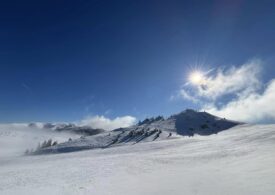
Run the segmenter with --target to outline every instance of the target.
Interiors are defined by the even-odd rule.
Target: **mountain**
[[[182,136],[207,135],[216,134],[221,131],[222,131],[243,123],[228,120],[214,116],[206,112],[199,112],[189,109],[188,109],[180,113],[173,115],[166,119],[160,116],[154,118],[146,119],[136,125],[126,128],[121,128],[110,131],[103,131],[90,136],[83,136],[78,139],[72,140],[49,147],[39,149],[33,153],[36,154],[55,153],[66,152],[70,152],[88,149],[104,148],[122,145],[136,144],[142,142],[150,142],[160,140],[173,139]],[[62,130],[77,131],[85,131],[85,126],[84,128],[73,125],[64,125],[66,126],[51,127],[58,131]],[[96,130],[91,129],[92,132]]]
[[[188,110],[167,118],[159,117],[147,119],[132,127],[103,132],[92,136],[83,136],[79,139],[80,135],[66,131],[59,132],[51,129],[29,127],[25,125],[0,125],[0,191],[0,195],[35,194],[45,195],[50,193],[54,195],[67,194],[134,195],[149,195],[153,194],[164,195],[168,194],[179,195],[185,194],[192,195],[230,194],[239,195],[275,195],[274,181],[275,177],[275,125],[252,125],[248,124],[238,125],[239,123],[207,115],[208,120],[212,119],[223,127],[236,124],[233,128],[209,135],[208,128],[200,128],[200,131],[193,131],[194,136],[183,136],[186,129],[203,125],[206,121],[197,120],[200,116],[204,118],[205,113]],[[32,142],[36,148],[37,143],[49,138],[55,140],[59,137],[60,144],[39,150],[35,154],[58,153],[54,155],[22,155],[25,150]],[[191,117],[181,126],[175,125],[188,116]],[[64,153],[81,150],[80,152]],[[93,150],[83,150],[97,148]]]
[[[195,135],[190,137],[186,136],[178,136],[174,139],[168,139],[161,141],[145,142],[141,144],[123,144],[123,147],[111,147],[107,149],[85,150],[78,152],[49,155],[21,156],[0,158],[0,195],[34,194],[45,195],[51,194],[56,195],[70,195],[74,194],[85,195],[89,194],[110,195],[150,195],[154,194],[163,195],[171,194],[176,195],[211,195],[215,194],[246,195],[275,195],[275,170],[274,166],[275,158],[275,125],[250,125],[246,124],[236,126],[226,131],[222,131],[217,134],[206,136]],[[86,138],[98,137],[99,142],[99,134]]]
[[[243,123],[232,121],[212,115],[206,112],[198,112],[192,109],[188,109],[180,113],[173,115],[166,120],[160,116],[156,118],[146,119],[138,125],[138,128],[150,128],[150,129],[154,128],[163,130],[168,131],[175,132],[180,135],[189,136],[193,136],[194,134],[205,135],[211,135],[230,128]]]

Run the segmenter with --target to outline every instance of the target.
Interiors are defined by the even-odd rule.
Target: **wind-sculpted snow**
[[[194,135],[190,137],[186,136],[177,136],[177,139],[165,139],[161,141],[150,141],[137,144],[126,144],[122,147],[100,148],[78,152],[48,155],[23,156],[15,158],[0,158],[0,195],[26,195],[33,194],[46,195],[50,194],[55,195],[91,194],[110,195],[150,195],[154,194],[163,195],[171,194],[176,195],[186,194],[191,195],[211,195],[215,194],[244,195],[275,195],[275,187],[274,183],[275,177],[275,125],[239,125],[228,130],[207,136]],[[97,134],[99,143],[101,137]],[[117,131],[115,135],[121,133]]]
[[[49,154],[56,153],[73,152],[83,150],[100,148],[104,148],[104,149],[116,146],[119,146],[137,144],[143,142],[155,141],[174,138],[179,137],[167,132],[156,129],[139,129],[138,127],[132,128],[134,127],[126,129],[121,129],[104,133],[99,134],[92,136],[83,136],[78,139],[68,141],[54,146],[39,149],[31,154]]]

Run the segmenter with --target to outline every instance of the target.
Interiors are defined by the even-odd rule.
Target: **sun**
[[[189,78],[188,78],[191,83],[195,85],[199,85],[203,84],[204,76],[200,71],[194,71],[196,72],[192,72],[189,76]]]

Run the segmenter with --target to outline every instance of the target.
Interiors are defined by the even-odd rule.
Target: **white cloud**
[[[258,122],[275,121],[275,80],[272,80],[268,85],[265,90],[262,94],[255,92],[251,93],[247,96],[241,96],[238,98],[229,102],[225,105],[220,108],[214,105],[205,106],[205,110],[213,114],[231,119],[243,121],[248,122]]]
[[[177,94],[173,95],[170,96],[169,101],[175,101],[173,100],[183,99],[181,98],[188,100],[188,101],[192,101],[193,103],[197,103],[200,101],[194,96],[191,95],[193,94],[188,91],[184,89],[180,89],[182,90],[179,90]]]
[[[201,79],[200,83],[196,85],[192,85],[192,90],[188,89],[188,86],[190,89],[190,84],[185,85],[180,91],[181,97],[188,100],[192,99],[205,98],[209,100],[215,100],[220,97],[231,94],[240,95],[248,94],[255,91],[259,89],[262,83],[259,81],[259,77],[261,69],[261,60],[253,60],[248,63],[243,65],[240,67],[236,67],[234,66],[229,69],[224,70],[224,69],[217,69],[213,75],[213,71],[211,71],[212,75],[206,74]]]
[[[249,93],[256,90],[260,87],[259,75],[260,71],[260,61],[258,60],[254,60],[238,68],[234,67],[233,67],[226,71],[220,70],[219,69],[217,73],[215,76],[211,77],[211,76],[206,78],[206,81],[204,85],[199,87],[199,95],[209,97],[215,99],[219,97],[227,94],[238,93]]]
[[[179,91],[179,95],[183,98],[191,101],[195,103],[199,101],[196,97],[191,95],[190,93],[183,89]]]
[[[80,124],[89,126],[93,128],[101,128],[107,130],[111,130],[122,127],[128,127],[135,124],[136,122],[136,118],[131,116],[127,116],[119,117],[112,119],[107,118],[104,116],[99,116],[98,115],[94,116],[88,117],[81,121]]]
[[[213,114],[235,120],[247,122],[260,122],[275,121],[275,79],[271,80],[267,85],[263,84],[260,77],[261,73],[262,62],[259,60],[251,60],[251,61],[241,66],[237,67],[234,66],[229,69],[218,69],[215,73],[211,72],[212,75],[206,74],[204,75],[202,80],[199,85],[192,85],[188,83],[181,88],[179,94],[182,98],[194,102],[199,102],[203,110],[205,110]]]

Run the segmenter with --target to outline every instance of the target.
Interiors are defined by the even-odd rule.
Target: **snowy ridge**
[[[220,118],[216,116],[210,114],[206,112],[198,112],[191,109],[188,109],[178,114],[173,115],[167,119],[152,121],[154,122],[150,122],[140,125],[141,128],[145,127],[146,128],[156,128],[167,131],[175,132],[178,134],[183,135],[192,136],[196,134],[203,135],[211,135],[230,128],[243,123],[228,120],[224,118]]]
[[[188,110],[172,116],[167,119],[160,117],[146,119],[138,124],[131,127],[125,128],[121,128],[108,132],[104,132],[91,136],[83,136],[78,139],[72,140],[59,144],[49,147],[39,149],[31,154],[60,153],[77,151],[89,149],[104,148],[123,145],[136,144],[144,142],[149,142],[177,138],[181,136],[207,135],[215,134],[219,132],[240,124],[242,123],[227,120],[217,117],[205,112],[199,112],[192,110],[188,109]]]
[[[155,130],[139,130],[137,129],[133,130],[129,129],[118,130],[107,133],[102,133],[97,135],[91,136],[83,136],[80,138],[72,140],[53,146],[45,148],[39,149],[32,154],[62,153],[67,152],[71,152],[89,149],[103,148],[107,148],[115,146],[131,145],[143,142],[150,142],[160,140],[169,139],[177,137],[176,135],[172,137],[172,133],[154,129]]]

